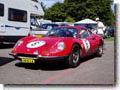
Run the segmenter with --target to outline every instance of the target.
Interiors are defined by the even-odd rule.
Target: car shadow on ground
[[[11,43],[13,44],[0,44],[0,49],[5,49],[14,48],[12,47],[16,44]]]
[[[69,67],[63,62],[43,62],[45,63],[42,62],[38,64],[39,63],[35,64],[31,64],[18,62],[18,63],[15,64],[15,66],[20,67],[24,67],[26,69],[39,70],[49,71],[53,71],[62,70],[69,69]],[[95,55],[91,55],[91,56],[84,58],[82,58],[80,64],[93,59],[93,58],[97,58],[96,57]],[[78,65],[78,67],[79,67],[79,66]]]
[[[0,66],[2,66],[11,62],[15,60],[16,59],[4,57],[0,57]]]
[[[14,65],[18,67],[23,67],[27,69],[40,70],[47,70],[45,71],[49,70],[47,71],[51,70],[49,71],[63,70],[69,68],[66,66],[65,65],[63,62],[40,62],[35,64],[23,63],[19,62]]]
[[[98,58],[94,55],[90,55],[90,56],[83,58],[81,60],[80,64],[93,59],[94,58]]]

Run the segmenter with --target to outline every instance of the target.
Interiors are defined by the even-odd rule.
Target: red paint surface
[[[81,38],[65,37],[45,37],[41,38],[33,37],[29,36],[31,37],[27,37],[20,39],[24,42],[19,46],[16,45],[12,51],[10,52],[13,53],[21,53],[30,54],[34,54],[35,51],[38,51],[38,55],[51,57],[51,56],[55,57],[53,56],[60,56],[69,55],[71,53],[72,47],[75,43],[79,44],[82,48],[80,49],[82,49],[82,53],[80,57],[84,57],[89,55],[95,52],[96,52],[97,49],[100,42],[101,37],[93,33],[92,32],[91,37],[86,38],[82,39]],[[35,48],[28,48],[27,45],[32,42],[36,42],[34,41],[44,41],[46,44],[42,46]],[[59,42],[64,42],[65,46],[64,50],[59,50],[57,47],[57,46]],[[90,47],[88,51],[85,50],[85,44],[83,44],[83,40],[87,40],[90,44]],[[79,33],[81,29],[83,29],[82,27],[76,26],[65,26],[63,27],[67,27],[70,28],[68,27],[77,28],[78,30],[78,35],[79,37]],[[87,30],[85,27],[84,30]],[[46,52],[48,53],[43,53]]]

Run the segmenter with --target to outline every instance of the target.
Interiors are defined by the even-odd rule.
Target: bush
[[[70,22],[74,23],[75,22],[74,18],[73,18],[69,16],[65,19],[65,22]]]

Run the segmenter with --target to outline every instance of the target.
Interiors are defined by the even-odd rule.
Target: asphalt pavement
[[[22,63],[18,60],[16,60],[8,54],[11,50],[14,45],[15,44],[10,44],[0,45],[0,83],[3,84],[51,84],[49,85],[57,84],[64,85],[68,84],[77,85],[114,85],[115,83],[116,78],[115,69],[116,71],[115,64],[115,57],[114,52],[115,54],[114,47],[114,42],[112,41],[105,41],[104,52],[102,57],[89,56],[89,57],[82,59],[82,61],[78,67],[74,68],[70,68],[66,67],[63,63],[59,63],[55,62],[51,63],[31,64],[24,64]]]

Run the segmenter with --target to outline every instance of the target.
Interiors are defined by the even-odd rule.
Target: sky
[[[42,1],[46,6],[46,8],[50,7],[55,3],[59,1],[60,2],[64,2],[64,0],[38,0],[40,3]]]
[[[46,8],[50,7],[55,3],[59,1],[60,2],[64,2],[64,0],[38,0],[40,3],[42,1],[46,6]],[[114,11],[114,4],[112,4],[111,6],[113,13]]]

